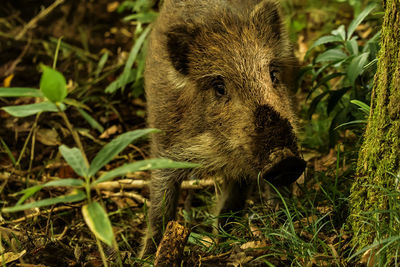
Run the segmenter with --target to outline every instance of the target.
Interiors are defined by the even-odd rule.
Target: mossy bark
[[[351,191],[350,200],[351,216],[348,218],[354,233],[353,242],[359,249],[374,242],[378,238],[383,240],[382,232],[376,230],[378,225],[388,225],[393,222],[387,213],[378,212],[389,209],[389,191],[397,190],[398,182],[395,177],[400,172],[400,0],[384,0],[385,14],[382,28],[381,43],[378,66],[372,93],[371,109],[362,147],[359,153],[357,173]],[[399,225],[390,225],[391,229],[400,229]],[[373,224],[365,223],[367,221]]]

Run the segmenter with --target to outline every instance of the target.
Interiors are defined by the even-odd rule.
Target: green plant
[[[95,187],[98,184],[132,172],[166,168],[190,168],[197,167],[197,164],[182,162],[176,162],[166,159],[151,159],[138,161],[120,166],[103,174],[96,179],[96,173],[124,149],[128,145],[141,137],[150,133],[159,132],[155,129],[144,129],[127,132],[119,136],[106,145],[99,151],[90,164],[87,164],[81,151],[76,148],[69,148],[63,144],[58,149],[66,161],[71,167],[82,179],[72,178],[67,178],[63,179],[59,178],[44,184],[31,187],[19,192],[22,196],[15,206],[1,209],[4,212],[14,212],[37,207],[41,207],[60,203],[77,202],[86,199],[89,204],[82,207],[85,220],[89,227],[98,238],[111,246],[112,242],[108,226],[104,226],[98,225],[96,219],[101,219],[96,216],[105,216],[105,210],[100,210],[100,206],[94,202],[91,196],[91,192]],[[74,189],[71,194],[42,200],[25,204],[21,204],[28,198],[41,189],[45,187],[53,187],[56,186],[70,187]]]
[[[336,127],[335,130],[341,127],[350,125],[359,124],[365,124],[367,123],[367,119],[370,112],[370,106],[365,103],[362,102],[357,100],[351,100],[350,102],[355,105],[358,106],[360,111],[364,114],[365,118],[363,119],[355,120],[344,123]]]
[[[104,92],[113,93],[120,89],[123,90],[128,84],[132,84],[131,86],[133,97],[137,97],[143,94],[143,75],[147,42],[147,37],[151,29],[150,25],[144,28],[142,24],[147,24],[152,22],[156,19],[157,13],[151,9],[154,5],[153,1],[143,0],[137,1],[125,1],[119,6],[118,11],[121,12],[128,9],[135,14],[124,17],[123,21],[129,21],[134,20],[136,24],[136,35],[137,37],[132,47],[122,73],[117,79],[107,86]]]
[[[67,107],[66,103],[77,103],[66,98],[68,93],[64,76],[55,70],[42,65],[43,73],[40,83],[40,89],[26,88],[0,88],[0,97],[35,97],[45,100],[38,103],[26,105],[2,107],[2,109],[12,115],[19,117],[37,114],[44,112],[58,112],[64,120],[76,143],[79,148],[69,148],[64,145],[59,146],[59,151],[66,161],[80,178],[59,178],[41,185],[30,187],[19,192],[21,196],[15,206],[2,208],[2,212],[13,212],[63,203],[77,202],[86,200],[88,202],[81,207],[84,220],[97,239],[111,246],[115,243],[110,220],[105,210],[99,202],[95,201],[91,194],[97,184],[104,182],[131,172],[167,168],[190,168],[197,167],[197,164],[182,162],[177,162],[163,158],[143,160],[123,165],[98,176],[98,171],[108,163],[132,142],[150,133],[155,133],[160,131],[155,129],[144,129],[127,132],[117,137],[101,149],[90,163],[87,158],[80,140],[64,112]],[[72,189],[70,194],[63,195],[23,204],[27,199],[40,190],[47,187],[68,187]],[[104,254],[100,243],[98,241],[98,247],[104,263],[106,262]]]
[[[41,65],[43,72],[40,81],[40,89],[32,88],[0,88],[0,97],[31,97],[35,98],[35,103],[31,104],[1,107],[1,109],[13,116],[18,117],[25,117],[37,114],[34,126],[31,130],[18,159],[14,165],[18,165],[25,150],[26,145],[29,140],[42,112],[56,112],[60,114],[80,150],[84,151],[77,132],[73,128],[73,127],[64,111],[70,106],[74,107],[81,113],[83,117],[92,127],[100,132],[104,131],[103,127],[91,116],[82,109],[90,110],[91,109],[87,106],[74,99],[68,98],[67,99],[68,93],[65,77],[59,72],[45,65]],[[85,153],[83,154],[86,161],[87,161]]]
[[[359,119],[362,115],[354,106],[350,105],[350,100],[358,100],[362,102],[369,102],[373,79],[376,69],[378,45],[380,33],[376,33],[373,37],[364,43],[358,41],[358,37],[354,35],[356,29],[360,24],[377,5],[371,4],[364,9],[350,24],[346,30],[343,24],[331,33],[331,35],[321,37],[312,45],[307,53],[306,57],[310,56],[312,50],[322,45],[326,46],[315,57],[312,64],[303,69],[301,75],[311,74],[311,81],[313,85],[308,96],[312,98],[308,111],[308,116],[311,117],[317,110],[317,106],[321,106],[325,114],[330,117],[330,123],[329,130],[331,137],[331,146],[333,142],[334,130],[337,126],[352,120]]]

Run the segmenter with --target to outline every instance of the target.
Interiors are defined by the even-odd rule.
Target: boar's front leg
[[[226,231],[230,230],[232,225],[231,222],[234,221],[234,217],[230,215],[238,216],[242,214],[231,214],[233,213],[237,213],[242,211],[245,206],[246,200],[252,188],[252,182],[248,179],[236,179],[232,180],[226,180],[223,187],[221,197],[220,195],[217,211],[220,216],[218,220],[218,226],[220,226]]]
[[[182,181],[186,176],[184,171],[180,170],[158,170],[152,172],[150,191],[151,206],[149,211],[148,220],[148,225],[146,234],[141,252],[139,254],[140,259],[145,256],[150,255],[155,253],[158,245],[161,240],[164,229],[168,222],[175,219],[176,208],[180,189],[180,185]]]

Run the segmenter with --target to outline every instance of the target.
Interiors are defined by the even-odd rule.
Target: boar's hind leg
[[[218,220],[218,225],[222,227],[225,231],[229,231],[232,225],[230,222],[234,221],[234,216],[239,216],[245,205],[246,200],[252,187],[252,183],[246,179],[237,180],[225,181],[222,193],[220,197],[217,210],[219,211],[218,214],[220,216]],[[240,214],[232,214],[233,213],[238,213]]]
[[[169,221],[174,220],[175,216],[181,181],[185,177],[184,173],[176,170],[160,170],[152,172],[150,195],[151,205],[148,216],[148,226],[142,249],[139,255],[140,258],[155,253],[163,234],[162,232]]]

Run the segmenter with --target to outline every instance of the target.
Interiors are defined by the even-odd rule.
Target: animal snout
[[[287,148],[283,148],[275,151],[269,157],[269,164],[263,168],[262,175],[263,178],[275,186],[280,186],[289,185],[297,180],[301,175],[304,171],[306,166],[306,162]]]

